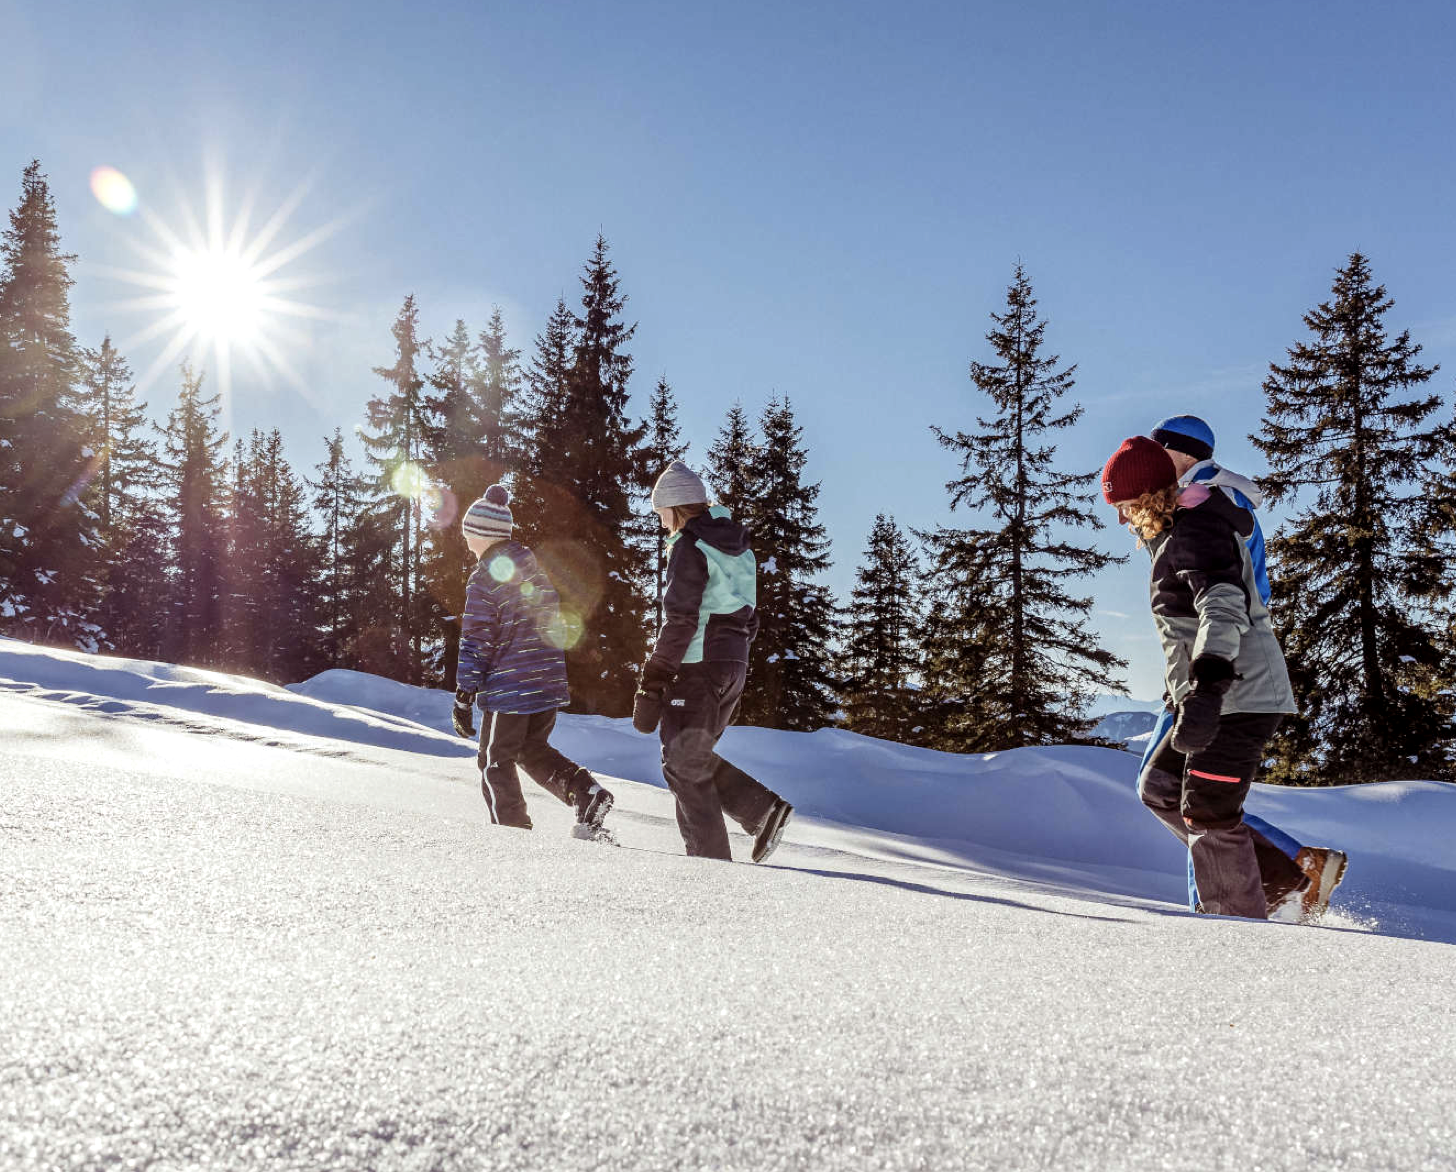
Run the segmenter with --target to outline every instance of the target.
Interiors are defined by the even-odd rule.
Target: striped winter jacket
[[[663,604],[664,622],[649,660],[671,676],[682,664],[709,661],[749,662],[749,646],[758,631],[759,621],[756,610],[756,564],[747,529],[732,518],[727,509],[714,505],[708,512],[692,518],[683,529],[668,539],[669,551]]]
[[[1296,709],[1283,655],[1271,625],[1269,612],[1260,595],[1247,542],[1254,524],[1254,516],[1223,492],[1198,484],[1183,489],[1171,526],[1147,543],[1152,557],[1151,597],[1153,614],[1166,658],[1166,687],[1174,704],[1180,703],[1192,689],[1191,663],[1207,653],[1232,662],[1236,676],[1223,701],[1223,713],[1293,713]]]
[[[569,701],[564,651],[566,641],[557,591],[529,548],[510,540],[487,549],[469,578],[456,675],[456,689],[475,692],[480,707],[491,712],[531,714],[564,707]]]

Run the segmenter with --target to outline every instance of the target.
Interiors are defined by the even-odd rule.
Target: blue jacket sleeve
[[[463,617],[456,677],[456,689],[473,693],[481,691],[493,668],[500,621],[499,608],[477,574],[472,574],[467,587],[466,605]]]
[[[703,597],[708,578],[707,559],[690,535],[684,534],[674,545],[668,560],[663,604],[664,622],[653,651],[649,658],[649,666],[668,676],[675,676],[698,628]]]

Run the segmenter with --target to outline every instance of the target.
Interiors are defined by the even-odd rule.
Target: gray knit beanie
[[[489,486],[483,496],[473,503],[462,518],[462,529],[465,534],[485,538],[509,537],[513,529],[513,517],[509,507],[510,497],[506,488],[499,484]]]
[[[659,478],[652,491],[651,502],[654,509],[693,504],[706,504],[708,500],[708,491],[703,481],[681,460],[673,460]]]

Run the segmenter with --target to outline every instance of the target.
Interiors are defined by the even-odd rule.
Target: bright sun
[[[256,339],[266,310],[266,294],[262,276],[241,257],[228,251],[183,249],[173,255],[173,289],[172,308],[182,315],[183,323],[205,343],[227,346],[252,345]]]
[[[232,393],[235,361],[249,367],[251,387],[283,379],[307,398],[310,388],[294,368],[292,357],[306,349],[311,339],[302,327],[305,320],[338,316],[297,299],[297,291],[322,283],[323,275],[299,272],[297,261],[344,225],[344,216],[281,245],[279,241],[308,188],[296,188],[261,225],[254,224],[255,197],[246,194],[230,222],[224,211],[224,185],[219,167],[208,167],[201,217],[183,200],[176,215],[165,220],[142,198],[129,200],[124,213],[135,210],[152,235],[152,242],[133,236],[127,242],[145,262],[145,268],[107,269],[110,275],[147,291],[120,303],[121,308],[149,312],[154,320],[120,345],[124,351],[163,338],[165,343],[137,384],[142,389],[178,361],[189,360],[213,378],[226,403]],[[103,206],[116,210],[99,194]]]

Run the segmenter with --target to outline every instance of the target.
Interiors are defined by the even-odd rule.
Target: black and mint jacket
[[[749,647],[759,628],[756,606],[756,563],[747,529],[732,518],[727,509],[715,505],[707,512],[691,519],[682,530],[668,538],[669,550],[663,606],[664,620],[648,663],[650,670],[670,679],[682,665],[707,661],[749,663]]]
[[[488,548],[469,577],[456,676],[456,689],[477,693],[477,704],[488,712],[532,714],[563,707],[569,702],[564,650],[568,640],[555,588],[528,546],[510,540]]]

